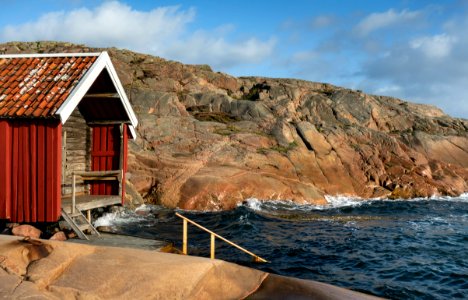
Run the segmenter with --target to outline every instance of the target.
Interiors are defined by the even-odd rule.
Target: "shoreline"
[[[0,296],[8,298],[24,298],[34,296],[40,299],[75,298],[86,299],[126,299],[130,298],[149,299],[282,299],[288,298],[343,299],[380,299],[376,297],[319,282],[275,275],[216,259],[180,255],[149,250],[79,244],[57,241],[26,239],[14,236],[0,235]]]

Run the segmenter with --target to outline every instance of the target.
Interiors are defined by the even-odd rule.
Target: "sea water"
[[[455,198],[444,197],[425,199],[401,200],[367,200],[344,197],[327,197],[329,204],[325,206],[299,205],[289,201],[262,201],[255,199],[248,199],[234,210],[223,212],[205,212],[177,211],[191,219],[246,248],[269,261],[266,265],[253,263],[248,255],[217,240],[216,245],[216,257],[276,274],[320,281],[379,296],[395,299],[462,299],[468,297],[468,194]],[[115,232],[149,238],[173,241],[177,247],[181,247],[182,221],[174,215],[174,211],[158,206],[145,205],[136,210],[106,215],[96,221],[96,225],[112,226]],[[209,235],[189,225],[189,254],[209,257]]]

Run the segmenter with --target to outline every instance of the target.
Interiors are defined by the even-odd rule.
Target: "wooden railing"
[[[183,220],[183,247],[182,251],[186,256],[188,252],[187,250],[188,246],[188,223],[190,223],[210,234],[211,239],[210,246],[210,258],[213,259],[215,258],[215,238],[219,238],[219,239],[240,250],[252,256],[255,262],[260,262],[264,263],[268,262],[268,261],[251,252],[240,246],[232,242],[210,230],[193,221],[182,215],[176,212],[175,215]]]
[[[111,170],[109,171],[76,171],[72,172],[72,204],[71,211],[73,215],[75,213],[76,201],[76,177],[79,176],[86,180],[119,180],[119,195],[121,195],[122,187],[121,179],[122,177],[122,170]],[[89,216],[89,211],[88,214]]]

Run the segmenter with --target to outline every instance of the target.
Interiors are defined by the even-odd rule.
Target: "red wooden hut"
[[[77,202],[76,206],[81,210],[120,203],[123,201],[125,192],[123,183],[125,179],[128,138],[136,138],[135,128],[137,120],[108,54],[104,53],[9,55],[0,55],[0,219],[6,219],[12,222],[54,222],[58,220],[65,205],[69,205],[72,193]]]

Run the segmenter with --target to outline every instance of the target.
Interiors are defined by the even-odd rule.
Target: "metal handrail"
[[[219,238],[230,245],[237,248],[242,251],[252,256],[255,262],[260,262],[264,263],[268,262],[268,261],[251,252],[240,246],[232,242],[210,230],[195,222],[180,214],[176,212],[175,215],[183,220],[183,248],[182,250],[183,254],[187,255],[187,244],[188,236],[187,232],[188,222],[205,231],[209,233],[211,238],[210,253],[210,258],[213,259],[215,258],[215,238]]]

